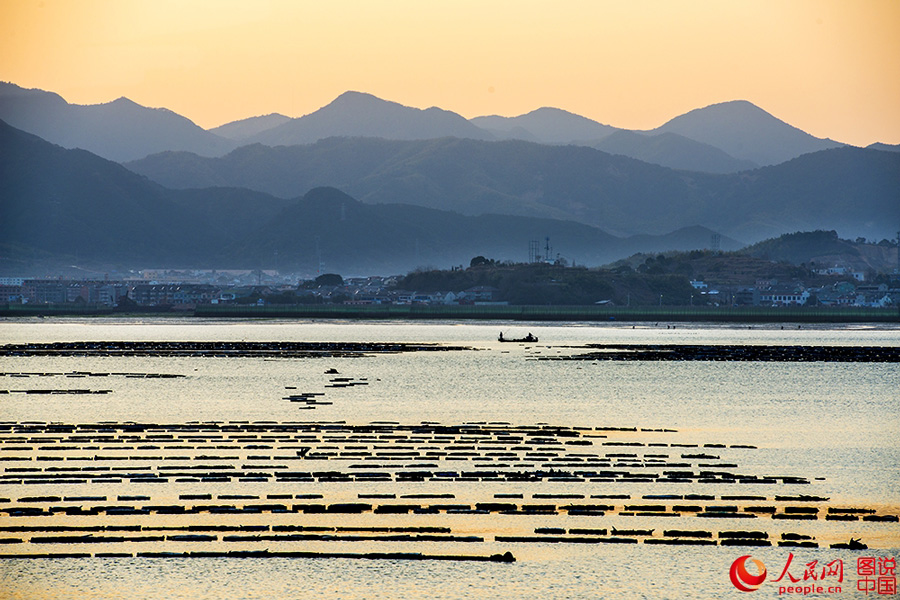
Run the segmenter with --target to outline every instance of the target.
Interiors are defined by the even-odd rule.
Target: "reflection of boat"
[[[538,342],[538,338],[529,333],[526,337],[522,338],[504,338],[503,333],[501,332],[498,339],[499,342],[513,342],[524,343],[526,342],[531,343]]]

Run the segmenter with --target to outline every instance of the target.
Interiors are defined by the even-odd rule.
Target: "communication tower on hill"
[[[532,263],[544,262],[549,263],[553,263],[552,253],[552,249],[549,236],[546,236],[544,242],[543,254],[542,254],[539,240],[531,240],[529,243],[529,262]]]
[[[529,263],[534,263],[539,262],[540,258],[539,249],[539,244],[538,240],[529,240]]]
[[[719,233],[714,233],[711,236],[710,247],[712,251],[717,252],[720,250],[721,236]]]
[[[900,231],[898,231],[897,234],[897,267],[895,271],[895,273],[900,274]]]
[[[315,246],[317,269],[317,274],[322,274],[324,270],[324,265],[322,260],[322,256],[320,248],[320,237],[316,235],[315,240]]]

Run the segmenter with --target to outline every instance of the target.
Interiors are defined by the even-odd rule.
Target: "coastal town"
[[[336,274],[325,274],[309,280],[295,279],[269,271],[216,271],[144,270],[127,277],[94,279],[0,277],[0,304],[92,306],[120,309],[192,310],[200,305],[236,304],[241,305],[291,305],[314,304],[371,305],[496,305],[518,304],[496,287],[488,285],[478,285],[455,289],[424,290],[404,288],[406,277],[398,275],[343,278]],[[701,279],[688,279],[690,293],[661,294],[653,304],[677,306],[732,306],[793,307],[803,306],[888,308],[900,306],[900,276],[879,276],[875,281],[867,281],[864,274],[833,268],[818,274],[814,286],[800,280],[759,279],[748,285],[721,285]],[[592,304],[637,305],[638,298],[627,297],[625,301],[596,296]]]

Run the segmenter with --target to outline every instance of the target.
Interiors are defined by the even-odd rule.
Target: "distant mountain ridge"
[[[874,143],[866,147],[868,149],[872,149],[884,151],[900,152],[900,144],[893,145],[889,144],[879,143]]]
[[[164,151],[188,151],[204,156],[220,156],[242,144],[259,143],[272,146],[306,144],[331,137],[377,137],[386,139],[417,140],[450,137],[483,140],[521,140],[549,144],[585,145],[666,167],[712,173],[736,172],[757,166],[777,164],[806,153],[839,146],[838,142],[814,138],[746,101],[726,102],[696,109],[648,132],[623,130],[556,108],[544,107],[516,117],[484,116],[467,120],[455,113],[435,107],[421,110],[359,92],[346,92],[327,105],[295,120],[278,113],[239,120],[205,131],[187,119],[165,109],[149,109],[124,98],[109,103],[85,106],[69,104],[55,93],[25,89],[10,83],[0,83],[0,118],[24,130],[65,147],[87,149],[109,159],[124,162]]]
[[[235,143],[206,131],[187,119],[167,109],[154,109],[141,106],[125,98],[102,104],[84,106],[70,104],[55,93],[25,89],[10,83],[0,82],[0,119],[15,127],[67,148],[81,148],[108,159],[121,162],[141,158],[150,154],[170,150],[184,150],[207,156],[221,155],[236,147]]]
[[[549,144],[570,144],[581,145],[671,168],[714,173],[728,173],[755,168],[760,165],[752,161],[736,159],[720,149],[671,132],[666,132],[655,135],[612,127],[563,110],[545,107],[517,117],[486,116],[473,118],[471,122],[489,131],[499,139],[512,139]]]
[[[844,146],[832,140],[816,138],[780,120],[749,102],[740,100],[716,104],[693,110],[669,121],[650,133],[676,133],[690,139],[716,147],[733,157],[765,166],[779,164],[804,154]]]
[[[220,125],[207,131],[228,139],[239,142],[243,142],[249,138],[279,126],[291,120],[291,118],[278,113],[273,113],[268,115],[253,117]]]
[[[260,143],[271,146],[313,143],[321,139],[337,136],[372,137],[388,139],[411,140],[453,137],[479,139],[493,139],[492,135],[470,123],[460,115],[434,107],[422,110],[383,100],[369,94],[357,92],[345,92],[329,104],[313,113],[291,120],[246,139],[248,143]]]
[[[544,107],[516,117],[486,116],[469,119],[472,123],[491,132],[499,139],[520,139],[552,144],[566,144],[581,143],[601,139],[620,129],[556,108]]]

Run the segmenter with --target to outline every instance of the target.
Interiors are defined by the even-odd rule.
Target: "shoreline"
[[[834,307],[662,307],[563,306],[453,305],[446,306],[412,305],[201,305],[192,308],[154,307],[136,311],[122,311],[103,306],[81,305],[30,305],[0,304],[0,317],[97,316],[167,316],[209,318],[272,318],[374,320],[480,320],[596,322],[614,321],[637,322],[731,322],[766,323],[900,323],[900,308]]]

